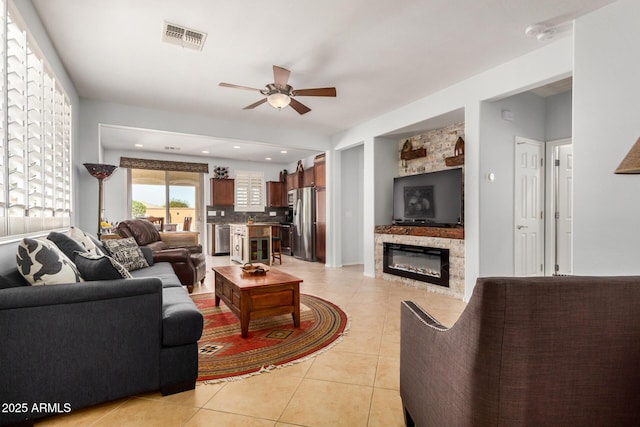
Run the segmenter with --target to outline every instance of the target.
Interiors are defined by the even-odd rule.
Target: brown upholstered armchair
[[[414,303],[406,301],[401,306],[400,392],[408,426],[639,426],[640,419],[640,277],[539,277],[535,278],[489,278],[479,279],[466,309],[451,328],[444,327]]]
[[[166,243],[161,240],[160,234],[154,225],[150,222],[144,219],[133,219],[120,222],[117,227],[118,234],[123,237],[133,237],[139,246],[144,246],[148,247],[152,250],[154,262],[170,262],[181,283],[187,286],[189,292],[192,292],[195,284],[204,280],[206,272],[206,258],[202,251],[202,245],[197,245],[182,247],[169,247]]]

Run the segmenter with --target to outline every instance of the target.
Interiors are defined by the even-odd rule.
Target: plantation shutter
[[[248,212],[255,211],[264,211],[265,202],[264,201],[265,186],[264,181],[264,174],[261,172],[251,172],[237,171],[235,178],[235,210]]]
[[[71,124],[72,114],[70,100],[56,78],[46,59],[33,40],[24,23],[12,6],[0,0],[0,53],[2,57],[0,61],[0,103],[0,163],[2,172],[0,178],[0,237],[26,234],[70,226],[72,195]]]

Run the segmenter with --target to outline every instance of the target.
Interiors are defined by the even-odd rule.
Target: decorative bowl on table
[[[243,272],[252,275],[262,275],[266,274],[269,269],[267,266],[261,264],[257,264],[247,263],[242,267]]]

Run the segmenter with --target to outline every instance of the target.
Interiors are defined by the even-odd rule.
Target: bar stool
[[[276,257],[278,259],[280,264],[282,264],[282,241],[281,237],[277,236],[279,237],[272,237],[272,263],[276,263],[275,262]]]

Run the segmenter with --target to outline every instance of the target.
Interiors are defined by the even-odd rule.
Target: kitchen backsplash
[[[215,223],[219,224],[226,223],[247,223],[249,216],[253,217],[255,222],[285,222],[289,208],[268,208],[263,212],[236,212],[232,206],[222,207],[207,206],[207,223]],[[271,216],[271,213],[275,213],[275,216]],[[215,217],[213,214],[215,211]]]

